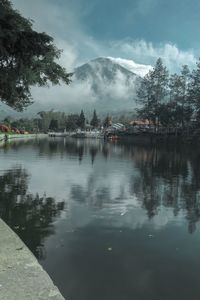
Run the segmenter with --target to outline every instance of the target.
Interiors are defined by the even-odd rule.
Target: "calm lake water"
[[[188,300],[199,300],[200,294],[200,187],[200,149],[195,147],[160,145],[161,146],[139,145],[132,143],[107,143],[97,140],[53,139],[46,139],[36,141],[16,142],[0,149],[0,215],[22,239],[39,260],[67,300]]]

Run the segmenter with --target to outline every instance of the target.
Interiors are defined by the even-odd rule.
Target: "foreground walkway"
[[[33,255],[15,233],[0,219],[0,300],[35,300],[39,299],[43,300],[64,300],[59,291],[54,285],[52,281],[48,275],[39,264],[36,259]]]

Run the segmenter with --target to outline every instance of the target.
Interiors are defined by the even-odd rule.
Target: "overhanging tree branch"
[[[53,84],[60,84],[61,81],[68,85],[71,81],[71,73],[67,73],[65,69],[56,62],[60,58],[61,52],[53,43],[53,38],[45,33],[38,33],[32,29],[32,21],[21,16],[19,12],[13,9],[11,2],[8,0],[0,0],[0,100],[17,110],[23,110],[24,108],[32,103],[30,88],[35,85],[42,86],[47,86],[50,82]]]

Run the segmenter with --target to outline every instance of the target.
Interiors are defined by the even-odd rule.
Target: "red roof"
[[[153,122],[148,120],[149,119],[143,119],[145,120],[140,119],[142,120],[134,120],[130,122],[130,125],[153,125]]]

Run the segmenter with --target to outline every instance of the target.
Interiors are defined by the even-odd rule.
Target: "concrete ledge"
[[[19,139],[30,139],[41,138],[46,137],[49,135],[45,134],[7,134],[7,138],[8,140]]]
[[[0,134],[0,146],[3,146],[7,143],[11,143],[15,141],[21,141],[35,139],[41,139],[46,138],[49,136],[46,134],[21,134],[13,135],[15,134],[9,135],[8,133],[6,138],[5,139],[5,134]]]
[[[64,300],[61,294],[48,275],[40,265],[34,256],[16,234],[0,219],[0,300],[5,300]]]

